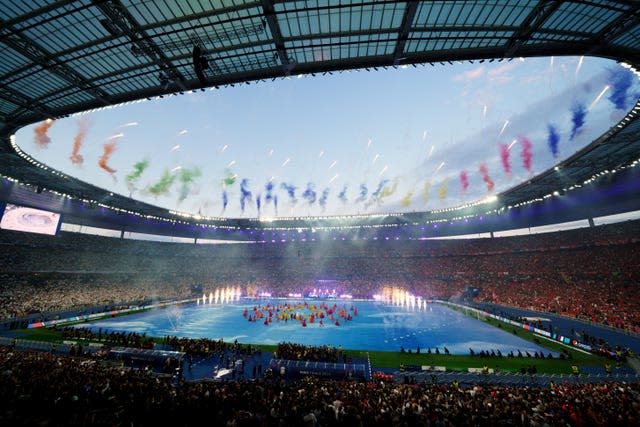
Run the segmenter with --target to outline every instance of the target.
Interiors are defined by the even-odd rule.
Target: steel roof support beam
[[[505,45],[505,57],[514,57],[522,44],[527,41],[534,32],[538,31],[542,25],[562,3],[562,1],[556,1],[540,0],[531,12],[522,23],[516,32]]]
[[[94,86],[89,80],[67,65],[56,60],[54,56],[41,46],[25,36],[18,30],[7,26],[0,20],[1,27],[3,31],[10,33],[8,36],[3,38],[2,42],[17,52],[39,65],[44,69],[54,74],[60,78],[79,87],[107,105],[109,104],[108,98],[108,94],[99,88]]]
[[[39,113],[45,118],[53,118],[54,114],[38,101],[34,100],[11,88],[0,83],[0,98],[4,99],[23,108],[27,111]],[[14,115],[12,111],[12,115]]]
[[[177,68],[157,45],[151,39],[127,9],[117,0],[102,1],[94,0],[94,2],[104,15],[125,35],[129,38],[135,47],[137,49],[152,60],[165,74],[168,79],[173,81],[182,86],[185,78]]]
[[[589,53],[595,53],[604,48],[613,40],[629,31],[640,23],[640,16],[638,16],[640,9],[640,5],[636,4],[635,6],[631,7],[623,14],[615,20],[606,25],[603,29],[592,37],[589,42],[594,44],[594,51]]]
[[[418,1],[412,0],[407,2],[401,25],[398,32],[398,40],[395,47],[393,55],[393,65],[398,65],[403,58],[404,54],[404,48],[414,19],[418,8]]]
[[[281,62],[285,75],[290,75],[292,70],[295,66],[295,62],[291,60],[288,56],[283,38],[272,0],[261,0],[264,13],[272,38],[276,48],[276,51]]]

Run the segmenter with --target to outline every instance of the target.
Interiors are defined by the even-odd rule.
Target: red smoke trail
[[[111,143],[106,143],[103,145],[104,151],[101,157],[98,162],[99,167],[111,174],[115,173],[117,171],[110,167],[107,163],[111,155],[116,149],[116,141]]]
[[[460,172],[460,180],[463,192],[467,192],[466,191],[469,185],[468,176],[467,172],[463,170],[463,171]]]
[[[34,129],[34,142],[41,148],[46,148],[51,141],[47,133],[49,129],[53,124],[55,120],[48,119]]]
[[[500,144],[500,156],[502,164],[503,169],[506,174],[510,176],[511,174],[511,168],[509,156],[510,153],[509,148],[507,144]]]
[[[82,164],[84,159],[82,155],[79,154],[80,149],[90,126],[86,120],[79,119],[77,122],[78,126],[78,131],[74,139],[72,151],[70,158],[72,164]]]
[[[480,164],[479,171],[480,169],[481,175],[482,173],[483,180],[487,185],[487,191],[490,192],[492,191],[494,187],[494,183],[490,177],[489,174],[487,166],[484,164]]]
[[[531,173],[533,172],[532,167],[532,159],[533,155],[531,151],[532,144],[528,138],[523,136],[519,137],[522,148],[521,154],[523,165],[527,171]]]

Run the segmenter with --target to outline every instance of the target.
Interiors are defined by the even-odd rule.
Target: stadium
[[[9,425],[198,425],[205,421],[228,425],[638,425],[640,402],[640,218],[640,101],[640,8],[632,2],[542,1],[215,1],[35,0],[0,4],[0,213],[1,298],[0,303],[0,422]]]

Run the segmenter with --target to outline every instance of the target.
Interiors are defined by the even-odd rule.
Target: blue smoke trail
[[[341,192],[339,193],[338,198],[340,200],[344,203],[348,202],[347,201],[346,195],[347,187],[348,186],[344,186]]]
[[[379,198],[381,192],[384,187],[389,181],[388,179],[384,179],[382,180],[381,180],[376,189],[375,192],[372,193],[371,196],[372,199],[376,199]]]
[[[274,185],[270,180],[265,186],[266,195],[265,196],[265,202],[267,203],[273,200],[273,191]]]
[[[240,202],[241,210],[244,214],[245,207],[245,203],[247,199],[251,200],[252,195],[251,191],[248,190],[248,186],[249,182],[246,178],[241,181],[240,189],[241,193]]]
[[[577,135],[579,131],[585,123],[585,118],[587,111],[583,104],[576,104],[571,108],[572,114],[572,122],[573,124],[571,133],[570,140],[573,140]]]
[[[228,196],[226,191],[223,191],[222,200],[223,198],[223,212],[225,211],[228,204]]]
[[[368,193],[368,189],[366,185],[361,183],[360,188],[359,196],[356,200],[356,202],[360,202],[364,201]]]
[[[321,196],[319,200],[319,204],[323,209],[326,205],[329,193],[329,188],[325,188],[323,191]]]
[[[309,204],[313,204],[316,200],[317,194],[315,190],[314,189],[315,185],[313,183],[309,182],[306,189],[303,193],[302,196]]]
[[[278,213],[278,198],[276,194],[273,198],[273,200],[275,213],[276,217]]]
[[[282,189],[286,190],[287,193],[289,197],[291,203],[297,203],[297,198],[296,200],[295,193],[296,187],[293,185],[288,184],[284,182],[280,185]]]
[[[615,105],[616,109],[626,109],[628,104],[628,92],[633,83],[633,73],[628,69],[618,67],[609,71],[609,79],[611,87],[611,92],[608,99]]]
[[[256,206],[258,213],[259,214],[260,214],[261,206],[261,196],[259,193],[256,198]]]
[[[558,145],[560,137],[554,125],[548,123],[548,145],[551,152],[554,158],[557,158],[558,154]]]

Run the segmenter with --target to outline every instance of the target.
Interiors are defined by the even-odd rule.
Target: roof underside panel
[[[363,4],[342,2],[292,2],[288,3],[279,3],[274,6],[276,10],[283,37],[297,37],[313,35],[324,35],[349,32],[376,31],[387,29],[397,29],[401,24],[405,8],[405,3],[373,3]]]
[[[303,73],[469,59],[505,59],[535,55],[600,55],[640,66],[640,6],[639,2],[532,0],[404,1],[312,0],[304,1],[272,0],[33,0],[25,1],[0,1],[0,103],[1,153],[0,173],[32,181],[42,178],[43,173],[20,161],[5,137],[20,126],[48,118],[153,96],[167,95],[188,90]],[[640,143],[637,119],[616,133],[596,142],[570,162],[565,174],[575,181],[590,176],[592,170],[606,164],[611,168],[638,156]],[[528,187],[517,187],[504,194],[505,202],[513,203],[541,195],[560,182],[551,174],[542,174]],[[64,180],[59,187],[62,192],[89,192],[92,187],[78,181]],[[195,58],[198,64],[206,65],[198,76],[194,64],[194,47],[199,46],[201,56]]]
[[[490,26],[495,27],[516,27],[521,24],[534,7],[535,2],[488,2],[484,3],[473,1],[446,1],[442,2],[421,2],[414,21],[414,26],[424,28],[462,26],[469,28]]]
[[[608,23],[618,18],[623,14],[621,10],[614,10],[592,5],[565,2],[559,6],[558,10],[546,21],[542,24],[541,29],[546,30],[550,29],[568,31],[575,31],[583,33],[597,33],[603,29]]]

